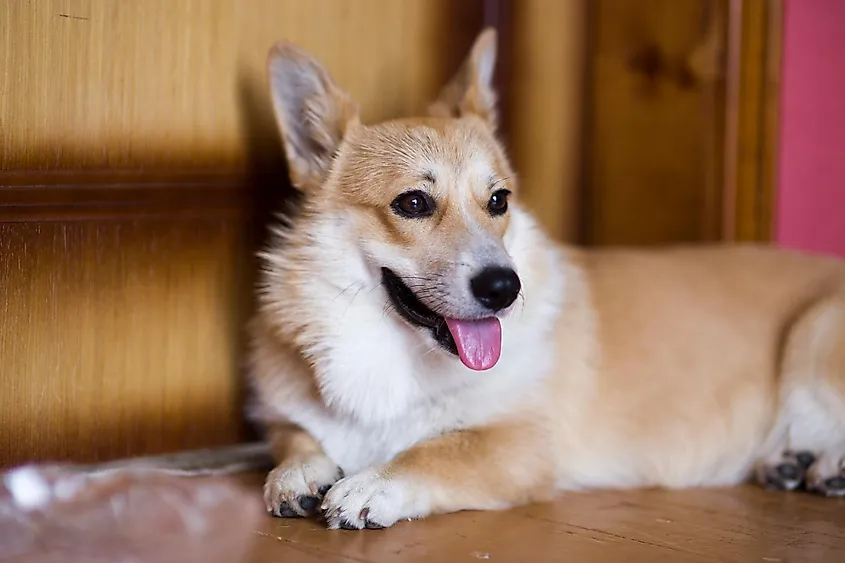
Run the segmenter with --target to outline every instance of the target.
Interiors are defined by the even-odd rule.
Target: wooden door
[[[591,244],[645,245],[684,242],[711,242],[723,240],[768,241],[771,236],[771,205],[775,188],[781,2],[771,0],[597,0],[589,3],[585,107],[582,241]]]

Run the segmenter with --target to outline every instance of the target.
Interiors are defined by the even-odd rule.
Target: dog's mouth
[[[402,317],[411,325],[430,330],[434,339],[442,348],[459,357],[464,365],[472,370],[479,371],[490,369],[498,362],[501,352],[501,325],[499,319],[495,317],[471,320],[446,318],[427,307],[405,283],[390,269],[382,267],[382,282],[393,305]]]

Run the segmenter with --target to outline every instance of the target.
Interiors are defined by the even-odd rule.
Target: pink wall
[[[775,237],[780,246],[836,254],[845,256],[845,26],[845,0],[786,0],[781,105],[781,135],[778,204],[776,212]]]

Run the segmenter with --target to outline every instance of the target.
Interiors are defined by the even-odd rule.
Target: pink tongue
[[[471,321],[445,318],[445,320],[456,344],[460,358],[464,365],[472,370],[481,371],[493,368],[500,358],[502,337],[500,321],[496,317],[487,319]]]

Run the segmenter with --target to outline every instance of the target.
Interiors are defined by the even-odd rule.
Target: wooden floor
[[[553,504],[532,506],[501,513],[468,512],[403,523],[386,530],[328,531],[315,521],[268,518],[258,531],[248,563],[365,562],[470,562],[477,560],[528,562],[626,563],[689,562],[845,562],[845,499],[828,500],[801,493],[768,492],[749,486],[734,489],[674,492],[661,491],[611,492],[568,494]]]

